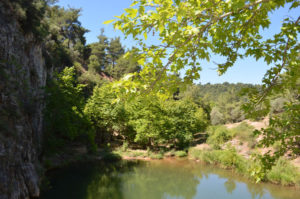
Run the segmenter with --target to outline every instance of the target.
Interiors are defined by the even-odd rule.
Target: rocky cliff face
[[[14,199],[35,197],[39,195],[39,190],[38,185],[39,181],[37,164],[38,162],[39,149],[41,145],[42,130],[43,88],[46,83],[47,74],[42,52],[41,44],[37,42],[32,34],[25,34],[11,12],[0,2],[0,199],[5,199],[7,198]]]

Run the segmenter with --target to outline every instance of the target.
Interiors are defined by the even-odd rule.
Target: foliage
[[[132,4],[114,23],[114,27],[120,30],[127,36],[131,36],[139,43],[139,61],[144,69],[138,74],[142,77],[135,80],[145,83],[145,88],[160,91],[168,88],[161,87],[159,83],[167,81],[168,74],[176,73],[185,68],[184,82],[188,83],[199,78],[200,60],[210,61],[210,55],[215,54],[225,57],[226,61],[217,65],[219,74],[225,73],[229,67],[233,66],[237,60],[247,57],[253,57],[257,60],[261,59],[271,66],[263,78],[263,84],[261,89],[251,89],[247,91],[249,102],[243,109],[256,119],[269,113],[269,95],[293,88],[300,92],[296,86],[300,76],[299,69],[299,45],[298,41],[300,29],[300,17],[294,19],[286,14],[279,32],[267,38],[262,36],[262,30],[270,26],[269,13],[287,5],[291,9],[297,9],[300,5],[297,0],[282,0],[278,1],[260,0],[254,1],[250,0],[242,1],[200,1],[188,0],[184,1],[174,0],[134,0]],[[256,133],[263,134],[265,138],[262,143],[266,146],[270,143],[281,139],[284,151],[298,147],[299,139],[299,121],[298,114],[299,95],[287,107],[283,118],[275,117],[270,121],[270,129]],[[148,45],[145,41],[150,34],[156,34],[161,42],[156,45]],[[274,161],[265,161],[265,163],[269,162],[269,169]],[[278,158],[282,153],[276,156],[268,159]],[[296,120],[292,118],[296,115]],[[276,133],[282,131],[283,133]]]
[[[283,158],[280,158],[267,175],[267,179],[272,182],[284,185],[291,185],[296,184],[300,185],[300,175],[297,168],[295,167],[289,162]]]
[[[251,126],[246,123],[247,122],[243,122],[237,126],[233,128],[228,129],[228,128],[222,125],[216,126],[211,126],[207,129],[208,137],[206,142],[211,145],[214,149],[219,149],[228,141],[234,138],[236,138],[241,141],[243,142],[247,142],[250,147],[253,147],[256,141],[255,142],[255,137],[253,133],[254,129],[255,128]]]
[[[136,142],[145,146],[157,146],[160,144],[171,144],[180,147],[182,147],[190,142],[193,138],[193,134],[204,130],[207,125],[207,119],[203,109],[198,107],[195,103],[188,99],[176,101],[172,100],[161,100],[157,95],[137,96],[135,98],[125,101],[118,101],[116,94],[111,87],[115,84],[107,84],[104,86],[95,88],[94,91],[93,96],[89,99],[85,109],[85,112],[97,127],[104,130],[109,134],[117,133],[125,138],[128,142]]]
[[[11,11],[15,15],[14,16],[18,21],[21,27],[25,34],[32,33],[34,34],[35,38],[39,40],[40,41],[44,39],[44,38],[48,33],[48,29],[47,25],[43,20],[46,9],[48,5],[47,6],[47,1],[43,0],[29,0],[25,1],[21,0],[5,0],[1,2],[1,6],[2,6],[6,9]]]
[[[220,111],[215,107],[213,108],[212,109],[212,110],[210,114],[211,122],[212,126],[213,125],[223,124],[224,122],[224,117],[222,113],[220,113]]]
[[[175,101],[171,100],[163,101],[154,96],[149,97],[142,97],[135,106],[130,106],[135,109],[131,109],[132,115],[130,123],[135,129],[136,133],[135,141],[142,143],[149,143],[156,145],[160,143],[168,143],[173,144],[177,146],[182,147],[187,144],[192,140],[194,134],[203,130],[206,126],[206,120],[205,115],[202,109],[198,107],[189,100]]]
[[[85,56],[87,49],[85,46],[86,41],[84,35],[88,30],[82,27],[80,22],[78,19],[80,15],[81,10],[71,8],[67,9],[61,8],[58,6],[48,6],[46,12],[44,21],[48,24],[49,28],[49,35],[45,38],[46,52],[44,53],[46,57],[46,64],[50,67],[55,67],[62,68],[66,66],[72,66],[74,63],[76,61],[82,64],[86,58]]]
[[[300,132],[299,133],[300,125],[300,103],[294,103],[290,102],[285,105],[285,111],[278,115],[271,117],[269,121],[269,127],[260,131],[256,130],[255,133],[256,135],[261,134],[265,137],[260,141],[259,146],[267,147],[272,146],[275,142],[279,142],[277,150],[272,154],[269,152],[260,157],[262,161],[266,163],[266,170],[271,169],[271,167],[279,157],[284,155],[288,151],[289,151],[296,155],[300,154],[299,146],[300,140],[300,136],[299,138]]]
[[[254,127],[250,125],[245,122],[243,122],[234,128],[230,129],[232,135],[242,141],[249,142],[247,143],[251,146],[254,146],[255,140],[255,135],[253,134],[254,128]]]
[[[293,22],[291,18],[286,18],[282,30],[279,34],[274,35],[274,39],[269,39],[263,42],[260,32],[261,28],[269,28],[270,22],[267,14],[283,6],[288,2],[294,2],[289,9],[294,9],[299,6],[296,1],[287,1],[271,2],[266,0],[258,1],[254,1],[206,2],[194,1],[152,0],[148,1],[140,0],[135,0],[129,9],[125,9],[126,13],[118,16],[118,20],[114,22],[114,27],[121,30],[126,36],[130,35],[139,42],[140,49],[143,53],[140,57],[141,62],[143,62],[144,76],[148,75],[147,71],[155,70],[160,73],[152,75],[155,79],[159,79],[165,82],[165,74],[170,73],[177,72],[187,66],[184,80],[188,82],[199,77],[200,64],[197,60],[210,60],[210,53],[218,54],[227,58],[226,62],[222,64],[218,64],[218,71],[221,75],[236,62],[237,58],[252,56],[258,59],[262,58],[269,64],[281,61],[288,63],[284,57],[287,53],[291,56],[296,50],[297,31],[298,20]],[[148,46],[142,39],[146,39],[150,32],[159,36],[161,44]],[[273,74],[275,75],[281,72],[282,67],[277,65],[267,72],[271,75],[266,80],[271,80]],[[278,46],[274,47],[273,43],[280,43],[281,50],[276,50]],[[161,60],[169,55],[168,61],[166,64]],[[151,62],[145,62],[146,59],[151,60]]]
[[[201,150],[195,148],[191,148],[189,151],[189,156],[190,156],[195,159],[198,159],[207,163],[212,164],[217,164],[224,168],[233,168],[237,169],[238,172],[242,173],[246,173],[246,168],[247,170],[246,164],[246,160],[236,152],[234,148],[230,148],[223,150],[213,150],[209,151]]]
[[[122,151],[125,152],[127,151],[128,147],[128,142],[124,141],[122,147]]]
[[[48,84],[47,88],[47,95],[45,113],[45,120],[46,125],[45,128],[47,141],[45,149],[50,151],[54,151],[64,146],[64,143],[68,141],[76,140],[89,144],[94,150],[94,132],[90,122],[83,112],[85,101],[82,92],[84,85],[77,83],[75,77],[75,71],[74,67],[70,67],[64,69],[61,73],[57,74],[56,78],[52,79]]]
[[[133,55],[130,56],[126,58],[123,57],[123,56],[118,59],[115,64],[114,67],[111,66],[107,68],[107,70],[108,74],[109,74],[116,79],[118,79],[122,78],[125,74],[132,73],[140,71],[140,67],[136,61]]]
[[[99,73],[103,72],[109,76],[114,78],[119,79],[128,73],[138,72],[140,68],[135,58],[134,54],[125,58],[123,55],[125,54],[125,50],[122,45],[119,37],[109,39],[109,38],[104,35],[104,31],[102,28],[101,33],[98,37],[99,41],[88,45],[88,47],[90,50],[90,55],[88,59],[88,70],[91,71]]]
[[[114,133],[120,134],[126,137],[132,138],[132,132],[131,128],[128,124],[128,113],[126,112],[124,104],[125,102],[121,101],[117,103],[116,100],[116,95],[111,89],[111,84],[107,83],[100,87],[95,87],[92,95],[87,102],[84,112],[88,116],[90,120],[97,129],[97,133],[101,138],[104,142],[108,136],[109,137]]]
[[[207,139],[207,143],[213,146],[213,148],[218,149],[220,149],[222,144],[223,144],[232,138],[233,138],[232,132],[224,126],[210,126],[207,131],[209,137]]]
[[[150,156],[151,159],[163,159],[164,155],[163,157],[163,154],[159,153],[151,153]]]
[[[224,168],[234,168],[238,172],[258,182],[263,181],[268,181],[284,185],[299,185],[300,181],[300,176],[298,170],[288,161],[282,158],[277,161],[275,166],[272,167],[272,170],[268,171],[263,170],[263,166],[260,161],[250,159],[246,159],[237,153],[233,148],[229,148],[224,150],[213,150],[209,151],[205,150],[200,150],[196,148],[190,148],[188,153],[191,158],[200,160],[207,163],[212,164],[216,164]]]
[[[209,83],[202,85],[201,84],[189,86],[184,92],[180,93],[180,98],[187,96],[191,96],[194,102],[200,104],[210,115],[212,125],[216,125],[228,123],[232,123],[239,122],[245,119],[245,114],[241,107],[243,103],[248,101],[247,97],[241,95],[242,90],[246,88],[255,88],[259,89],[261,87],[258,85],[244,84],[240,83],[234,84],[226,82],[220,84],[211,84]]]
[[[183,157],[187,156],[187,153],[184,151],[177,151],[174,153],[176,157]]]

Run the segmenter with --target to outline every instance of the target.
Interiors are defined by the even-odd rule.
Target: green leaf
[[[116,20],[114,19],[110,20],[108,20],[103,22],[103,24],[109,24],[113,22],[114,21]]]
[[[131,18],[135,18],[138,12],[138,10],[133,8],[125,8],[124,10],[127,12],[129,17]]]

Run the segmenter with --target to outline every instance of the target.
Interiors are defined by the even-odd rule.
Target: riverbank
[[[60,154],[44,160],[44,167],[48,170],[79,162],[107,159],[110,160],[140,160],[147,161],[164,159],[169,158],[187,158],[195,161],[218,166],[224,169],[229,169],[240,175],[244,176],[255,182],[269,182],[286,186],[295,186],[300,187],[300,166],[299,157],[291,157],[287,155],[279,159],[276,164],[272,169],[265,171],[260,163],[253,158],[256,154],[264,154],[266,150],[276,150],[276,144],[268,149],[256,147],[260,138],[253,136],[253,130],[267,126],[266,119],[260,122],[255,122],[247,121],[240,123],[221,126],[213,126],[207,129],[207,137],[201,144],[197,144],[184,150],[167,149],[166,147],[157,148],[154,152],[154,150],[131,149],[127,142],[124,142],[123,145],[117,144],[113,144],[100,149],[95,154],[88,154],[87,148],[77,147],[71,148]]]
[[[148,161],[134,160],[107,161],[106,158],[99,161],[76,163],[60,169],[53,170],[47,173],[49,181],[49,189],[42,192],[40,199],[63,199],[67,198],[78,199],[99,198],[132,199],[139,199],[168,198],[165,196],[170,196],[170,198],[183,198],[187,199],[196,198],[211,198],[234,199],[250,199],[254,198],[277,199],[299,199],[300,189],[293,187],[282,186],[269,183],[256,183],[249,181],[246,177],[237,174],[231,170],[222,169],[219,167],[183,158],[167,157],[159,160],[153,158]]]
[[[260,164],[252,159],[248,159],[237,153],[236,148],[230,148],[219,150],[215,150],[208,147],[198,147],[192,147],[185,151],[174,151],[176,150],[155,152],[144,150],[134,150],[130,149],[122,150],[121,147],[114,150],[112,153],[126,160],[143,160],[148,161],[160,159],[173,158],[187,158],[199,162],[212,165],[217,166],[224,169],[229,169],[240,175],[242,175],[253,181],[257,182],[268,182],[285,186],[291,186],[300,187],[300,173],[297,167],[292,164],[291,161],[281,157],[273,168],[264,174]]]

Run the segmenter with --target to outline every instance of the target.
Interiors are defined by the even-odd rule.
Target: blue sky
[[[133,41],[129,39],[125,40],[123,34],[119,31],[114,30],[111,24],[107,25],[102,24],[104,21],[112,19],[116,16],[120,15],[124,12],[124,8],[128,8],[131,4],[131,0],[59,0],[58,5],[66,7],[79,8],[83,8],[79,19],[82,23],[82,26],[90,30],[90,32],[85,35],[88,43],[96,42],[101,28],[105,28],[105,35],[111,38],[113,37],[120,36],[122,40],[122,44],[128,48],[134,45]],[[270,66],[268,66],[261,60],[257,61],[251,58],[240,60],[238,60],[235,65],[231,68],[222,76],[218,76],[215,64],[203,62],[200,80],[195,82],[197,83],[201,82],[202,84],[210,82],[211,83],[221,83],[226,81],[232,83],[238,83],[236,82],[259,84],[261,81],[266,71]],[[263,31],[263,36],[268,37],[280,31],[281,23],[282,19],[288,15],[297,18],[300,12],[299,8],[289,11],[288,8],[281,8],[270,15],[271,21],[271,25],[269,29]],[[211,61],[220,62],[220,58],[216,56],[212,56]]]

